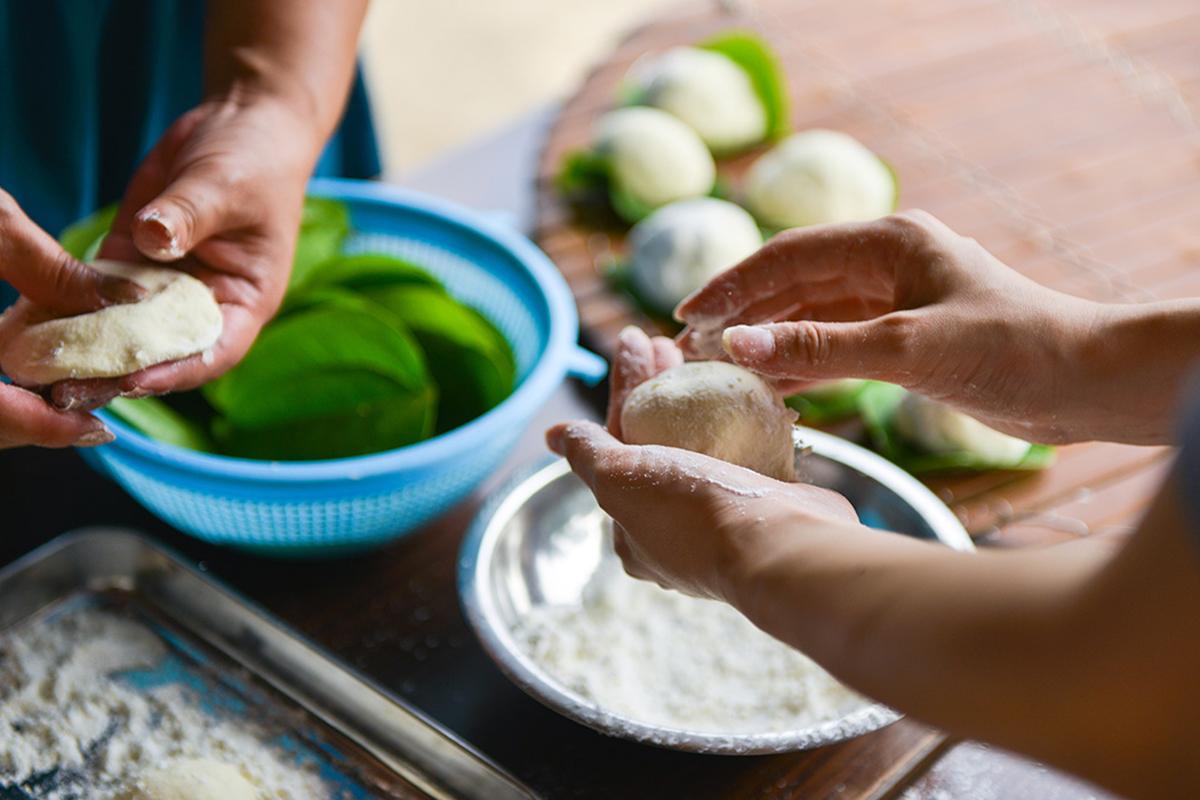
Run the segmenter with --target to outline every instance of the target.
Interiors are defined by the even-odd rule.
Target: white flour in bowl
[[[204,758],[232,765],[255,786],[259,798],[274,800],[307,800],[331,797],[329,789],[313,770],[298,766],[292,757],[272,745],[253,722],[205,712],[184,681],[157,681],[138,687],[119,675],[159,669],[168,653],[163,641],[145,625],[100,609],[79,609],[46,618],[0,637],[0,794],[6,786],[21,786],[37,797],[52,800],[87,798],[123,800],[142,796],[134,788],[145,771],[162,767],[177,758]]]
[[[537,606],[524,618],[515,632],[521,647],[558,682],[610,712],[651,725],[701,732],[739,734],[790,731],[841,717],[869,702],[839,683],[809,658],[758,630],[736,610],[723,603],[693,598],[627,577],[612,556],[603,563],[585,591],[582,605]]]

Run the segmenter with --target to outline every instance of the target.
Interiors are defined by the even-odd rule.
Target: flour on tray
[[[515,632],[522,648],[548,673],[566,687],[608,711],[645,724],[692,731],[731,734],[783,732],[839,718],[869,702],[843,686],[809,658],[758,630],[740,613],[724,603],[693,598],[624,575],[614,557],[608,557],[588,584],[581,605],[542,605],[530,610]]]
[[[164,642],[146,625],[101,609],[84,608],[56,614],[0,637],[0,788],[20,786],[47,800],[74,798],[120,799],[140,796],[134,789],[143,773],[178,758],[212,759],[233,766],[256,787],[258,797],[276,800],[305,800],[330,796],[328,789],[313,770],[297,765],[293,757],[268,743],[270,737],[246,720],[228,718],[202,709],[193,692],[184,682],[160,681],[138,686],[128,676],[157,669],[168,655]]]

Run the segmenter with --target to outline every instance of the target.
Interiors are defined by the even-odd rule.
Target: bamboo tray
[[[871,0],[867,2],[760,0],[754,3],[694,3],[631,34],[564,105],[547,138],[539,165],[536,239],[561,269],[576,295],[587,345],[611,355],[618,331],[628,323],[670,333],[606,284],[601,269],[624,248],[622,232],[588,227],[577,221],[552,184],[565,154],[587,144],[596,117],[612,106],[617,85],[635,59],[732,28],[751,28],[773,44],[789,76],[793,128],[829,127],[849,132],[888,160],[900,176],[901,206],[925,208],[1040,283],[1092,299],[1132,302],[1200,293],[1200,63],[1200,7],[1183,0],[1160,0],[1135,4],[1104,0],[1063,0],[1055,5],[1017,0]],[[1063,447],[1057,466],[1033,477],[1001,472],[929,481],[977,537],[999,542],[998,530],[1020,521],[1018,541],[1056,539],[1127,526],[1140,510],[1163,465],[1165,449],[1095,444]],[[722,163],[721,176],[735,188],[759,151]],[[1102,490],[1139,474],[1145,487],[1137,499],[1118,491],[1110,503]]]

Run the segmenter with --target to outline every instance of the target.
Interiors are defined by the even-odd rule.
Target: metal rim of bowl
[[[374,454],[335,459],[287,462],[247,459],[200,452],[153,440],[102,409],[96,413],[118,436],[108,447],[117,447],[161,465],[219,479],[234,478],[282,483],[321,481],[348,477],[361,478],[432,465],[469,451],[485,429],[498,430],[520,423],[529,408],[539,407],[572,367],[578,319],[573,299],[564,279],[547,256],[525,237],[481,214],[447,201],[402,188],[374,182],[325,178],[312,180],[308,190],[315,195],[395,207],[435,219],[506,250],[529,271],[532,280],[542,288],[550,327],[543,353],[510,396],[484,414],[455,429],[415,444]]]
[[[468,621],[483,647],[503,673],[527,694],[550,709],[607,735],[687,752],[732,755],[758,755],[810,749],[839,742],[880,729],[904,716],[885,705],[871,702],[843,717],[799,730],[762,733],[726,734],[655,726],[611,712],[567,690],[522,651],[505,626],[500,623],[493,596],[486,590],[487,570],[480,567],[491,562],[505,521],[544,487],[571,471],[565,459],[556,459],[541,467],[516,476],[482,507],[461,546],[458,576],[459,599]],[[797,445],[811,447],[813,452],[841,463],[879,481],[911,505],[929,525],[941,543],[957,551],[974,552],[974,544],[955,514],[916,478],[880,456],[846,440],[827,433],[797,426],[793,435]]]

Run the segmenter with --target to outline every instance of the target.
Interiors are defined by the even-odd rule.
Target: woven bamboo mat
[[[1134,302],[1200,294],[1200,7],[1192,0],[1062,0],[1056,3],[1015,0],[762,0],[752,3],[695,3],[632,34],[564,106],[546,142],[539,167],[537,240],[564,273],[577,298],[586,342],[610,354],[618,331],[631,322],[654,331],[658,326],[607,286],[600,270],[624,246],[621,234],[579,224],[552,185],[564,155],[587,144],[597,115],[612,107],[616,86],[635,59],[733,27],[754,29],[774,46],[788,72],[794,128],[828,127],[849,132],[888,160],[900,175],[902,207],[925,208],[1044,285],[1098,300]],[[1166,450],[1094,443],[1063,448],[1057,466],[1035,477],[997,472],[930,482],[978,537],[997,544],[1052,540],[1127,527],[1140,511],[1162,469]],[[736,188],[755,152],[721,164],[723,180]]]

